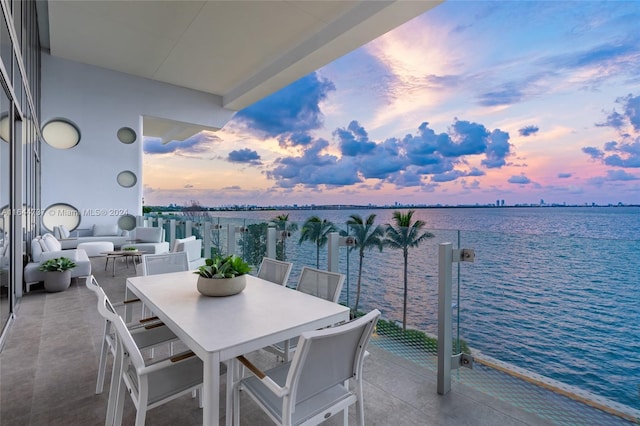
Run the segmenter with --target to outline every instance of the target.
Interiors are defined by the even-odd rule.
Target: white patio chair
[[[175,253],[153,254],[148,254],[142,255],[142,276],[152,275],[161,274],[174,272],[189,271],[189,262],[186,252],[173,252]]]
[[[189,264],[188,257],[186,252],[173,252],[175,253],[152,254],[141,255],[142,271],[143,276],[185,271],[189,271]],[[143,305],[142,310],[143,316],[148,315],[147,311],[147,307]],[[129,312],[127,311],[125,316],[125,320],[129,320]],[[125,287],[125,301],[128,296],[127,290]]]
[[[286,286],[290,274],[293,266],[293,264],[289,262],[281,261],[270,258],[264,257],[263,258],[257,274],[258,277],[274,283]]]
[[[124,387],[132,399],[137,411],[135,425],[140,426],[144,425],[147,411],[181,396],[195,391],[201,388],[203,368],[201,360],[192,352],[187,352],[146,365],[144,360],[130,330],[126,326],[122,318],[109,310],[106,305],[99,305],[98,308],[101,315],[112,324],[116,332],[117,344],[116,357],[112,377],[106,424],[121,425],[122,421],[125,392]],[[200,407],[202,407],[201,394],[200,392]]]
[[[296,286],[296,290],[337,303],[345,280],[345,275],[340,273],[331,272],[305,266],[303,267]],[[289,361],[292,353],[296,347],[295,341],[288,341],[282,342],[263,348],[267,351],[273,353],[287,362]]]
[[[318,297],[337,303],[345,280],[345,275],[340,273],[326,271],[305,266],[302,269],[299,279],[297,283],[296,290]]]
[[[174,245],[172,252],[186,252],[188,260],[188,270],[194,270],[205,264],[205,259],[202,254],[203,242],[201,239],[197,239],[193,236],[181,239],[176,239]]]
[[[178,339],[162,322],[152,320],[143,319],[138,322],[127,324],[127,326],[131,332],[136,345],[142,350],[149,349],[169,343]],[[105,319],[103,335],[99,361],[98,374],[95,393],[100,395],[103,391],[107,360],[108,355],[111,354],[115,357],[116,349],[116,344],[115,331],[110,321]],[[86,287],[95,293],[98,298],[98,306],[103,306],[109,311],[117,315],[116,310],[93,275],[86,280]]]
[[[348,407],[356,403],[358,425],[364,426],[363,391],[363,362],[367,346],[380,314],[377,309],[366,315],[345,324],[320,330],[303,333],[298,342],[298,348],[292,361],[263,372],[242,356],[236,359],[254,374],[233,384],[233,417],[234,425],[239,425],[240,412],[239,395],[240,388],[250,396],[259,406],[276,424],[285,426],[296,425],[317,425],[343,410],[343,423],[348,424]],[[349,385],[351,378],[355,383],[352,391]]]

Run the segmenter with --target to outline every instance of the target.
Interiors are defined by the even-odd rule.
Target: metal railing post
[[[452,292],[452,243],[439,243],[438,270],[438,348],[437,353],[438,357],[437,366],[437,390],[438,394],[443,395],[447,393],[451,390],[451,366],[452,344],[452,314],[451,310]]]
[[[331,272],[339,272],[339,251],[340,237],[338,232],[333,232],[328,234],[328,266],[327,270]]]
[[[163,229],[164,229],[164,224],[165,220],[162,218],[157,218],[157,227]],[[164,235],[163,241],[166,241],[166,235]]]
[[[267,230],[267,249],[266,256],[269,258],[275,259],[276,257],[276,229],[277,228],[269,226]]]
[[[171,248],[173,247],[176,237],[176,220],[172,218],[169,222],[169,236],[168,240]]]
[[[236,232],[234,224],[231,223],[227,225],[227,255],[237,254],[236,253],[236,243],[235,232]]]
[[[212,221],[207,220],[202,223],[203,227],[202,235],[204,251],[204,258],[211,258],[212,240]]]
[[[475,254],[473,249],[452,249],[452,243],[448,242],[439,244],[438,273],[438,353],[437,393],[443,395],[451,391],[451,369],[457,369],[462,366],[473,369],[473,356],[469,354],[458,353],[453,356],[452,351],[453,341],[452,324],[452,267],[454,262],[474,262]]]

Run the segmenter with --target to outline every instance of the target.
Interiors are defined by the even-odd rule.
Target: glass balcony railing
[[[539,405],[548,407],[549,402],[528,387],[550,389],[557,394],[630,420],[640,415],[640,353],[638,346],[640,307],[637,296],[640,285],[640,241],[428,229],[421,229],[433,235],[407,250],[406,271],[403,249],[386,246],[381,251],[374,245],[366,247],[361,258],[359,247],[339,246],[338,270],[347,276],[339,302],[360,313],[379,308],[383,318],[371,343],[432,370],[436,369],[438,313],[438,245],[450,241],[454,248],[473,248],[476,262],[453,264],[453,278],[452,329],[454,353],[463,352],[474,354],[474,370],[458,369],[452,374],[455,382],[481,389],[494,397],[515,401],[522,407]],[[257,267],[272,243],[277,257],[294,264],[288,285],[294,287],[303,266],[329,268],[328,250],[322,237],[319,250],[314,238],[301,239],[305,222],[288,222],[283,223],[224,217],[164,217],[166,234],[181,238],[190,232],[205,241],[205,255],[232,251]],[[333,225],[340,235],[354,235],[355,227],[342,223]],[[267,241],[267,228],[276,227],[276,242]],[[547,416],[563,416],[561,407],[557,412]],[[167,221],[175,220],[174,231]]]

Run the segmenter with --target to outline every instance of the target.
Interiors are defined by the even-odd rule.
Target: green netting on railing
[[[453,391],[461,386],[459,393],[479,392],[527,412],[553,425],[626,425],[635,424],[630,417],[621,417],[514,376],[476,362],[472,369],[462,368],[452,371]],[[370,344],[389,353],[388,362],[406,363],[411,362],[416,370],[416,376],[433,381],[433,392],[436,393],[437,351],[437,342],[433,338],[433,344],[425,345],[419,342],[420,338],[409,341],[396,330],[387,334],[383,321],[382,331],[379,325]],[[401,327],[394,326],[401,331]]]

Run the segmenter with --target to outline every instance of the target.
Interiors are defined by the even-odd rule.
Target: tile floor
[[[95,385],[103,323],[97,312],[95,295],[84,286],[84,280],[74,280],[70,288],[62,293],[47,293],[42,290],[34,290],[22,299],[16,320],[0,355],[0,426],[45,425],[104,425],[109,380],[102,395],[95,395]],[[569,422],[544,415],[544,410],[527,408],[489,392],[484,392],[456,380],[449,395],[439,396],[436,392],[436,375],[432,369],[396,354],[384,345],[373,342],[365,369],[365,423],[372,426],[463,425],[529,425],[562,424],[631,424],[584,406],[578,410],[596,411],[596,417],[569,416]],[[203,417],[195,399],[185,396],[148,412],[147,425],[200,425]],[[123,300],[126,277],[135,274],[134,268],[123,263],[116,264],[116,277],[111,277],[111,269],[104,271],[104,258],[92,258],[93,273],[113,301]],[[241,425],[268,425],[272,423],[247,397],[241,403]],[[275,362],[273,355],[260,351],[250,355],[251,360],[264,367]],[[134,424],[135,408],[128,398],[125,403],[124,424]],[[340,416],[326,421],[328,425],[340,424]],[[354,408],[350,412],[350,423],[355,424]],[[556,396],[542,405],[554,405]]]

